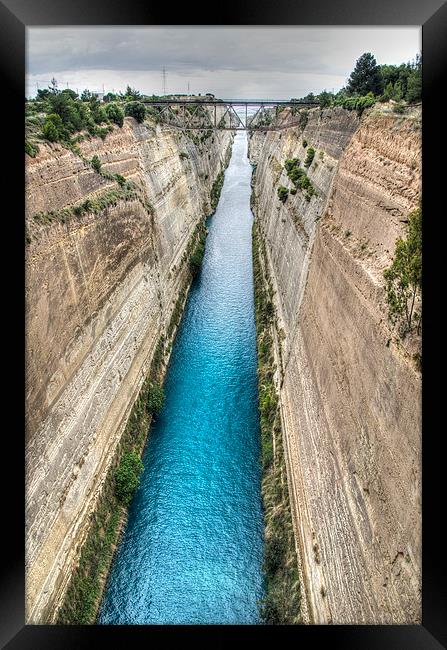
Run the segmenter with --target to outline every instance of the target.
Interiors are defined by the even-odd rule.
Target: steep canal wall
[[[126,118],[122,128],[116,128],[103,139],[95,138],[81,142],[77,151],[57,145],[41,145],[37,157],[26,161],[26,609],[27,623],[54,622],[100,501],[104,483],[132,409],[154,357],[161,336],[171,337],[191,277],[188,261],[200,221],[212,211],[210,193],[214,182],[228,160],[233,135],[225,130],[194,141],[181,132],[148,122],[139,125],[133,118]],[[99,170],[90,164],[94,154],[100,159]]]
[[[420,484],[421,434],[421,376],[413,357],[418,345],[414,340],[399,341],[388,320],[382,271],[390,264],[397,238],[403,235],[408,212],[417,206],[421,190],[421,134],[418,108],[399,116],[385,106],[371,108],[360,117],[341,108],[309,111],[301,127],[251,136],[249,157],[256,166],[253,205],[262,256],[271,284],[275,331],[273,350],[278,376],[280,414],[295,535],[299,556],[303,621],[318,623],[418,623],[421,619],[421,501]],[[316,151],[307,172],[316,195],[299,189],[283,202],[278,199],[278,187],[294,188],[284,166],[287,159],[299,158],[302,167],[311,146]]]

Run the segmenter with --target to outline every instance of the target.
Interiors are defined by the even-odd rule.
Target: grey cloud
[[[246,85],[250,86],[250,76],[262,73],[274,82],[275,76],[289,73],[298,78],[313,76],[317,88],[320,76],[346,78],[359,55],[366,50],[372,51],[388,62],[399,62],[413,57],[418,49],[418,28],[393,29],[382,29],[272,27],[260,28],[182,27],[88,27],[27,28],[27,71],[29,76],[49,78],[53,75],[82,71],[126,71],[158,73],[164,65],[170,75],[206,75],[211,83],[217,74],[243,72],[246,76]]]

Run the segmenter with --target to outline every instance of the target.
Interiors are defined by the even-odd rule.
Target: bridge
[[[308,108],[319,107],[319,102],[264,99],[251,100],[245,99],[169,99],[152,100],[146,99],[141,100],[148,108],[148,112],[154,116],[157,120],[183,130],[205,131],[214,130],[232,130],[259,131],[278,130],[292,127],[300,123],[299,111]],[[278,120],[278,116],[285,108],[289,108],[286,119]]]

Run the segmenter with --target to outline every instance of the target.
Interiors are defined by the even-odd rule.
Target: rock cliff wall
[[[116,128],[103,140],[97,138],[82,142],[78,153],[56,145],[41,146],[36,159],[26,158],[26,211],[27,233],[26,270],[26,592],[27,623],[50,621],[63,596],[88,528],[88,523],[130,411],[147,372],[157,341],[168,325],[181,287],[188,277],[186,247],[198,222],[210,211],[210,188],[224,164],[232,136],[230,132],[218,132],[201,142],[190,139],[180,131],[126,118],[123,128]],[[126,194],[112,174],[118,174],[133,182],[135,190]],[[97,154],[102,164],[100,174],[86,162]]]
[[[421,442],[421,379],[412,357],[412,343],[400,343],[388,323],[382,272],[392,259],[396,239],[403,234],[408,212],[419,204],[421,175],[421,146],[420,115],[416,109],[404,115],[395,115],[384,105],[366,111],[361,118],[341,108],[309,111],[306,127],[253,135],[250,142],[250,157],[257,166],[253,202],[258,227],[265,244],[266,260],[274,287],[278,337],[282,347],[277,357],[281,412],[296,540],[306,601],[302,610],[310,623],[419,623],[421,619],[421,509],[420,478]],[[279,186],[293,187],[284,170],[285,159],[297,157],[303,162],[306,155],[303,139],[317,151],[307,173],[318,194],[308,201],[300,190],[282,203],[276,194]]]

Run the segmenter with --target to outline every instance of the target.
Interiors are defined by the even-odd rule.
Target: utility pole
[[[166,72],[165,67],[163,67],[162,74],[163,85],[162,94],[165,95],[166,95]]]
[[[190,83],[188,80],[188,96],[190,93]]]

